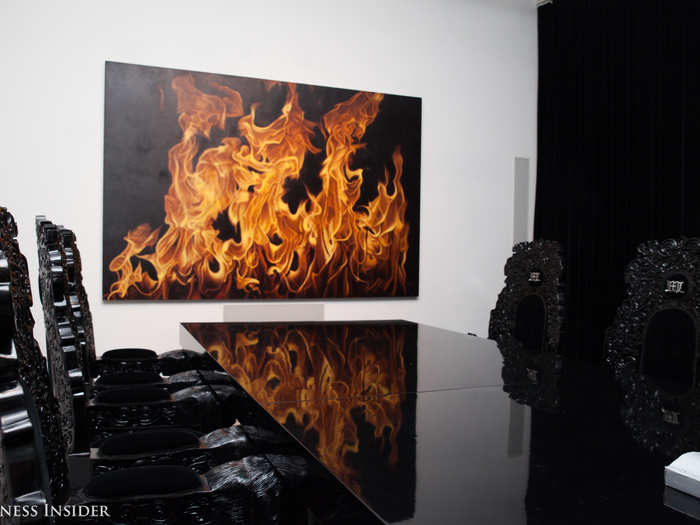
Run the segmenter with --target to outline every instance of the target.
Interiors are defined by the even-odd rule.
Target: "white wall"
[[[104,87],[104,60],[109,60],[418,96],[423,98],[420,275],[420,296],[418,300],[327,301],[325,314],[328,319],[404,318],[464,332],[486,335],[489,312],[503,283],[502,267],[510,251],[512,232],[514,156],[528,157],[535,164],[537,55],[536,12],[533,0],[333,1],[152,1],[4,1],[0,2],[0,99],[1,205],[7,206],[18,220],[21,247],[28,258],[33,276],[37,270],[33,217],[39,213],[75,229],[83,257],[86,283],[92,303],[98,349],[128,345],[148,346],[163,351],[177,346],[179,321],[219,321],[223,315],[221,302],[104,304],[101,300],[102,154]],[[35,305],[36,337],[43,346],[43,327]]]

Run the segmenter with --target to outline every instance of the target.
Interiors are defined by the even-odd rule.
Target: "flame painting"
[[[105,128],[103,291],[105,299],[196,299],[418,296],[419,191],[421,102],[419,98],[107,62],[106,69]]]

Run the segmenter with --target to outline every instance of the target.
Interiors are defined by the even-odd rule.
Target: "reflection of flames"
[[[318,124],[305,119],[294,84],[287,84],[287,96],[280,115],[269,125],[260,127],[255,122],[257,104],[243,117],[243,100],[237,91],[211,81],[210,86],[218,95],[200,92],[191,75],[181,75],[171,82],[176,95],[182,138],[169,152],[169,169],[173,181],[164,201],[166,230],[142,224],[127,233],[125,249],[110,262],[109,269],[118,275],[109,292],[107,298],[224,298],[239,295],[277,297],[372,295],[392,295],[405,290],[405,266],[409,227],[405,221],[406,202],[401,181],[404,160],[397,146],[393,155],[393,193],[389,193],[391,170],[385,168],[385,183],[378,182],[378,195],[365,206],[358,206],[363,178],[362,169],[350,169],[353,154],[365,146],[359,142],[377,115],[383,94],[360,92],[329,110]],[[298,180],[306,155],[321,151],[311,141],[317,128],[325,138],[325,160],[319,171],[323,189],[315,196],[307,187],[306,200],[293,213],[285,200],[285,180]],[[224,129],[227,118],[240,117],[238,126],[241,137],[225,137],[218,146],[204,150],[193,166],[202,136],[209,139],[213,127]],[[214,223],[224,213],[237,234],[223,241]],[[152,267],[152,275],[141,263],[146,260]]]
[[[358,493],[360,489],[358,473],[350,464],[348,454],[357,453],[360,445],[357,426],[351,412],[361,409],[365,420],[374,427],[374,437],[389,447],[388,463],[392,468],[399,462],[397,438],[401,425],[403,395],[385,395],[405,391],[406,373],[403,356],[406,332],[399,327],[363,328],[359,330],[347,327],[325,327],[325,334],[317,328],[252,329],[232,334],[228,326],[221,325],[214,336],[207,328],[205,348],[210,352],[216,352],[218,363],[259,403],[279,422],[284,424],[290,415],[305,433],[315,431],[319,437],[317,449],[320,458],[341,480]]]

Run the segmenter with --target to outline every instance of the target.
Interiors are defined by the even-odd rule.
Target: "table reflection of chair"
[[[700,238],[645,242],[638,247],[636,257],[628,266],[625,273],[626,295],[606,336],[606,358],[624,394],[623,418],[641,445],[671,454],[687,450],[696,450],[700,443],[700,394],[697,388],[697,350],[700,326],[699,322]]]
[[[556,241],[541,240],[516,244],[513,248],[513,255],[507,260],[504,271],[506,276],[504,289],[500,292],[495,308],[491,313],[489,327],[489,337],[497,342],[500,348],[516,351],[524,350],[533,354],[558,351],[563,321],[563,296],[562,281],[563,265],[560,246]]]
[[[555,412],[560,409],[561,401],[561,395],[559,384],[561,379],[563,364],[562,357],[554,353],[548,353],[534,357],[523,353],[503,351],[503,366],[502,370],[503,390],[508,393],[509,397],[518,403],[542,410]]]
[[[618,386],[609,370],[598,365],[566,358],[558,387],[561,397],[559,412],[531,409],[529,449],[530,455],[528,488],[525,500],[528,524],[583,523],[610,524],[626,523],[691,524],[692,520],[676,519],[663,509],[661,502],[663,487],[663,466],[669,462],[662,455],[649,453],[637,446],[628,428],[623,424],[620,412],[621,397]]]

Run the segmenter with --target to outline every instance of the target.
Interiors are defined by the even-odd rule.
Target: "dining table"
[[[211,356],[272,422],[301,446],[362,510],[346,523],[461,524],[695,523],[693,499],[664,486],[663,468],[674,458],[640,444],[622,416],[622,394],[606,366],[582,362],[555,354],[530,355],[519,350],[499,348],[494,340],[405,320],[364,321],[250,322],[186,322],[181,324],[181,343]]]

